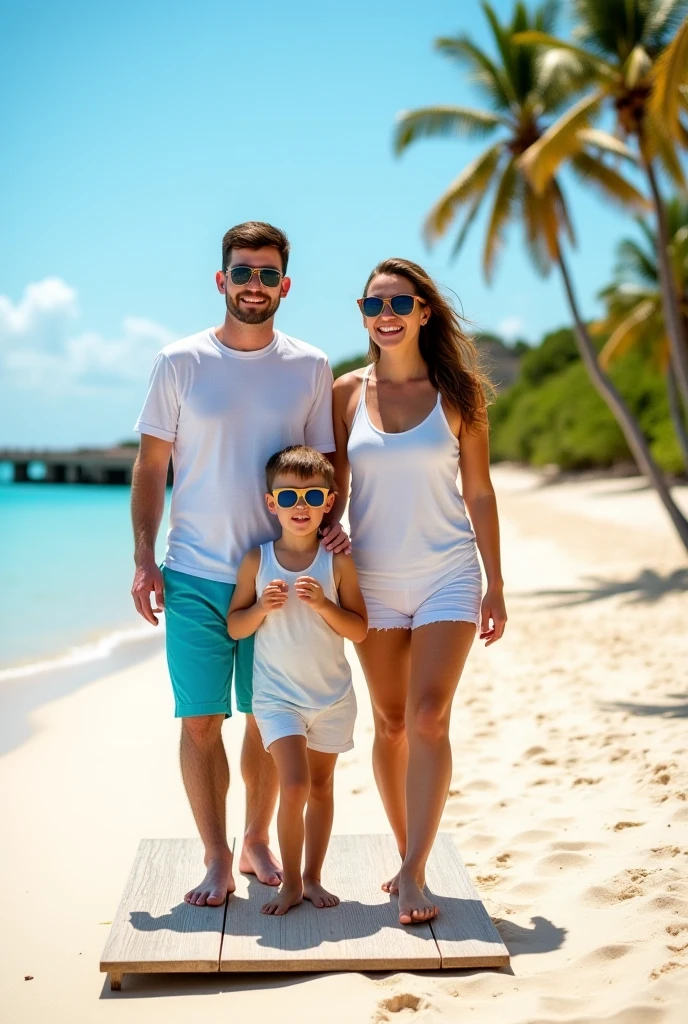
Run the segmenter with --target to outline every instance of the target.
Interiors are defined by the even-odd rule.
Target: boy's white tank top
[[[445,416],[440,394],[431,413],[417,426],[401,433],[387,433],[375,427],[369,417],[366,400],[368,382],[373,366],[365,373],[348,443],[348,456],[352,473],[352,485],[349,509],[353,555],[361,582],[381,588],[396,588],[408,579],[408,586],[420,586],[478,559],[475,538],[458,485],[460,445]]]
[[[269,613],[255,634],[253,690],[253,701],[258,704],[265,701],[286,701],[302,708],[323,709],[345,697],[352,685],[351,670],[344,653],[344,640],[321,617],[315,610],[297,598],[294,585],[299,576],[314,577],[322,586],[326,597],[334,603],[339,604],[333,569],[333,554],[320,545],[311,566],[297,572],[290,571],[281,566],[275,555],[274,542],[260,545],[261,559],[256,581],[256,591],[259,596],[271,581],[281,578],[289,587],[287,600],[282,608]]]

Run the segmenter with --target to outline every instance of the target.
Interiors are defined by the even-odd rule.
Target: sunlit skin
[[[437,907],[423,892],[426,862],[436,835],[446,800],[452,769],[448,733],[452,700],[476,631],[472,622],[436,622],[414,629],[370,630],[365,641],[357,646],[371,696],[375,726],[373,761],[374,775],[403,861],[399,873],[381,887],[398,895],[399,920],[404,924],[421,923],[437,915]],[[437,392],[428,379],[428,369],[419,349],[420,333],[433,314],[429,306],[417,302],[409,316],[396,316],[387,304],[378,318],[363,318],[363,326],[381,351],[367,388],[367,411],[374,426],[388,433],[400,433],[416,427],[431,413],[437,401]],[[458,409],[441,399],[448,425],[460,442],[461,491],[472,523],[487,576],[487,589],[482,602],[480,636],[488,647],[501,637],[506,621],[499,551],[499,536],[495,497],[489,475],[489,445],[486,427],[469,431]],[[340,377],[334,384],[334,419],[337,450],[334,461],[339,495],[332,515],[337,516],[349,493],[350,475],[346,446],[358,403],[365,367]],[[379,274],[370,281],[366,295],[388,298],[401,294],[419,294],[413,282],[400,274]]]

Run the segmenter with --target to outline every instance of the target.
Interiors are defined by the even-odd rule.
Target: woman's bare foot
[[[320,909],[334,907],[340,903],[339,897],[327,891],[318,880],[304,878],[303,885],[303,894],[304,898],[312,902],[314,906]]]
[[[398,873],[391,879],[382,883],[381,888],[384,891],[390,894],[398,895],[399,889],[399,876],[400,872],[396,872]]]
[[[281,916],[287,913],[290,908],[299,904],[303,901],[304,893],[302,885],[287,886],[282,884],[280,891],[274,899],[267,902],[261,907],[261,913],[269,915]]]
[[[228,850],[226,855],[221,855],[208,859],[206,863],[207,870],[204,878],[200,884],[188,892],[184,897],[184,901],[194,906],[209,906],[218,907],[224,904],[228,893],[233,893],[236,887],[232,873],[232,856]]]
[[[243,873],[255,875],[261,883],[278,887],[282,882],[283,876],[282,868],[270,850],[267,843],[259,842],[249,843],[244,841],[238,869]]]
[[[425,897],[421,887],[415,879],[400,874],[398,883],[399,887],[398,907],[399,911],[399,920],[401,924],[424,923],[436,917],[438,913],[438,907]]]

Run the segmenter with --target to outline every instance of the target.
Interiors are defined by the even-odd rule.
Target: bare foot
[[[267,843],[248,843],[245,840],[240,859],[239,869],[242,873],[253,874],[264,884],[278,886],[282,883],[283,875],[281,866],[269,849]]]
[[[399,876],[399,897],[398,901],[399,919],[401,924],[424,923],[436,917],[438,913],[438,907],[425,897],[421,887],[414,879]]]
[[[290,908],[303,902],[303,885],[297,885],[287,887],[283,884],[277,896],[272,900],[265,903],[261,908],[261,913],[268,915],[282,916],[287,913]]]
[[[396,872],[398,873],[391,879],[382,883],[381,888],[384,891],[391,894],[398,895],[399,889],[399,876],[400,872]]]
[[[209,859],[206,864],[207,869],[206,874],[202,882],[187,893],[184,897],[185,902],[195,906],[209,906],[218,907],[224,905],[227,893],[233,893],[236,887],[232,873],[232,857],[228,850],[227,855]]]
[[[322,886],[318,880],[304,878],[303,885],[303,898],[312,902],[314,906],[320,909],[334,907],[340,903],[339,897],[329,892]]]

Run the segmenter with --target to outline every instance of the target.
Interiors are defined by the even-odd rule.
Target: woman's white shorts
[[[260,732],[264,747],[267,751],[275,740],[294,735],[304,736],[310,749],[325,753],[342,753],[353,748],[353,733],[357,710],[355,693],[352,687],[344,698],[323,709],[303,708],[287,701],[267,700],[253,703],[253,713]]]
[[[393,588],[387,587],[370,586],[365,579],[361,580],[361,590],[367,607],[369,628],[382,630],[397,628],[415,629],[420,626],[443,621],[469,621],[479,627],[482,597],[482,577],[477,555],[457,569],[420,585],[412,579],[402,580]]]

